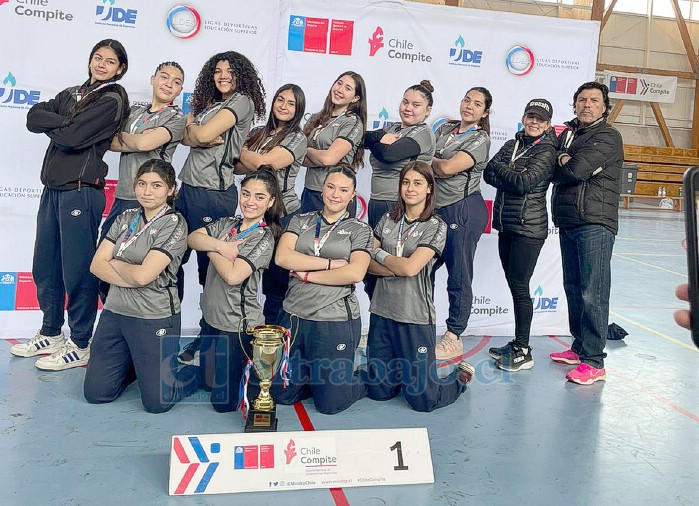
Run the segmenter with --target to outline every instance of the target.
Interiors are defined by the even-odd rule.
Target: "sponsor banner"
[[[609,88],[610,92],[610,98],[662,103],[674,103],[677,86],[677,77],[643,74],[633,74],[609,71],[605,71],[604,76],[605,82]]]
[[[424,483],[435,483],[427,429],[423,428],[383,429],[243,434],[184,435],[172,436],[169,488],[169,495],[196,495],[222,493],[254,492],[326,488],[333,488]]]
[[[554,104],[554,125],[561,125],[572,116],[571,99],[579,84],[594,78],[598,25],[590,22],[393,1],[333,0],[322,2],[311,0],[200,0],[168,3],[131,0],[0,0],[0,19],[6,29],[0,31],[0,46],[7,48],[0,63],[0,153],[0,227],[14,239],[0,244],[0,270],[9,273],[28,273],[31,269],[37,209],[43,188],[39,176],[48,140],[47,135],[30,133],[25,128],[27,111],[35,104],[49,100],[66,87],[80,84],[87,78],[85,62],[96,41],[113,37],[123,43],[130,57],[128,72],[121,81],[132,104],[150,104],[152,90],[148,80],[159,63],[176,59],[186,71],[183,93],[175,102],[188,114],[196,78],[206,60],[214,53],[233,49],[247,56],[259,70],[269,102],[279,85],[289,82],[302,86],[306,97],[306,117],[320,109],[334,79],[349,68],[363,75],[367,90],[368,129],[373,130],[400,120],[397,107],[406,88],[428,78],[435,87],[433,109],[427,121],[434,128],[449,118],[458,118],[459,103],[470,86],[488,87],[494,98],[491,120],[491,157],[514,134],[528,99],[542,97]],[[497,232],[489,228],[477,247],[473,294],[490,299],[490,306],[506,308],[512,303],[497,256]],[[13,311],[4,307],[18,302],[3,298],[3,336],[32,335],[41,319],[35,301],[21,302]],[[196,263],[192,260],[184,267],[186,288],[182,309],[183,331],[196,333],[200,316]],[[532,286],[534,292],[540,285],[546,298],[562,291],[560,260],[556,238],[545,245],[537,267],[553,277]],[[513,313],[486,313],[485,304],[475,303],[481,309],[470,317],[467,333],[512,333]],[[563,312],[535,314],[534,334],[554,327],[559,333],[568,332]],[[437,327],[442,330],[447,315],[446,270],[441,268],[436,280]],[[365,215],[370,193],[371,169],[366,155],[364,168],[358,172],[360,216]],[[108,180],[118,179],[119,153],[108,152],[104,158],[109,168]],[[40,32],[42,40],[61,40],[61,44],[25,44],[18,50],[17,42]],[[188,153],[188,147],[178,146],[172,161],[178,173]],[[368,300],[361,289],[357,289],[365,331],[368,324]],[[61,62],[49,76],[35,64],[36,60]],[[495,190],[482,182],[481,187],[486,203],[494,200]],[[303,168],[297,179],[297,193],[301,194],[305,174]],[[107,189],[107,213],[113,197],[111,181]]]

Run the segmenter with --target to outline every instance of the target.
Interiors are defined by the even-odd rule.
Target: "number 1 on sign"
[[[393,467],[395,471],[403,470],[407,470],[410,468],[404,464],[402,449],[402,445],[401,441],[397,441],[394,445],[390,447],[391,452],[392,451],[396,450],[397,453],[398,465]]]

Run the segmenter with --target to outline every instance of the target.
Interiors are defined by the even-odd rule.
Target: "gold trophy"
[[[272,381],[281,367],[286,371],[289,351],[291,346],[291,334],[290,330],[280,326],[272,325],[260,325],[249,329],[248,333],[253,335],[252,344],[252,358],[248,356],[239,333],[242,348],[248,359],[248,367],[252,367],[260,381],[260,392],[246,416],[245,432],[264,432],[277,430],[276,405],[270,393]],[[243,404],[247,406],[247,399],[246,388],[245,391]]]

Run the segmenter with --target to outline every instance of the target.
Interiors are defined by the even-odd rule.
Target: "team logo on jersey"
[[[202,220],[204,223],[210,223],[212,220],[212,218],[207,216],[205,217],[203,217]]]
[[[160,337],[165,335],[167,331],[166,330],[165,328],[160,328],[162,329],[158,329],[155,333],[156,336]]]
[[[337,234],[340,235],[351,235],[351,231],[349,230],[338,230]]]
[[[389,234],[391,231],[391,229],[389,228],[385,228],[383,231],[384,234]]]
[[[427,347],[421,346],[423,347],[419,347],[417,350],[418,353],[423,354],[427,353]]]
[[[81,215],[81,210],[77,209],[73,210],[70,212],[71,216],[76,217]]]
[[[342,343],[343,344],[338,344],[336,348],[338,352],[339,351],[344,351],[346,348],[346,344]]]
[[[449,225],[449,228],[453,230],[456,230],[458,228],[458,224],[454,223],[453,223]]]

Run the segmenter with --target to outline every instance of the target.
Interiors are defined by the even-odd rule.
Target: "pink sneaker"
[[[436,360],[447,360],[462,356],[464,352],[463,349],[463,341],[459,338],[452,338],[445,334],[441,340],[436,344],[435,348]]]
[[[550,354],[550,357],[554,362],[567,364],[572,365],[576,365],[581,363],[578,355],[570,349],[562,352],[555,352]]]
[[[583,385],[590,385],[597,381],[606,380],[606,372],[604,368],[600,369],[595,368],[582,362],[578,367],[568,373],[566,377],[569,381]]]

